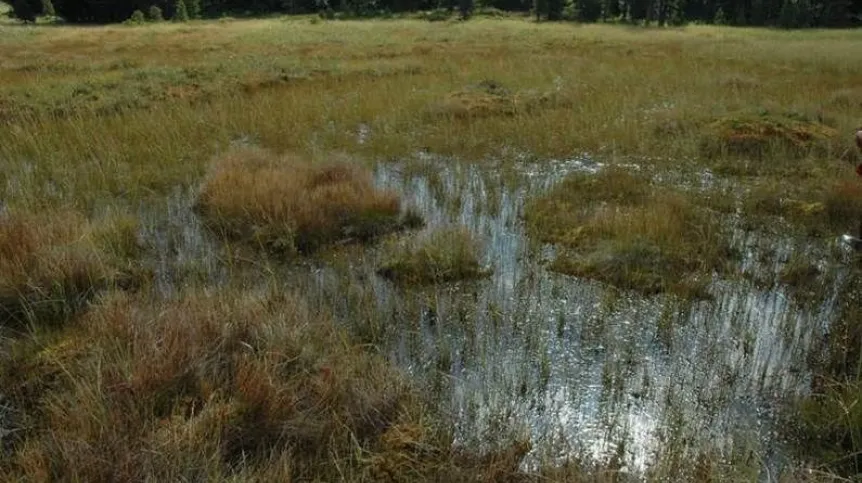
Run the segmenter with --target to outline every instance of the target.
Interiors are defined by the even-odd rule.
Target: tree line
[[[632,24],[681,25],[691,22],[746,26],[768,26],[790,28],[829,27],[856,27],[862,25],[862,0],[14,0],[12,14],[26,22],[43,15],[56,16],[73,23],[112,23],[149,18],[155,21],[164,18],[177,20],[228,15],[300,14],[318,13],[325,16],[371,17],[418,11],[441,11],[445,14],[457,11],[462,18],[468,18],[476,9],[526,13],[532,13],[538,20],[594,22],[601,21],[627,22]]]

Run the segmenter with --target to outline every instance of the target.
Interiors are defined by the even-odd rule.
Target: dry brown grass
[[[315,314],[293,295],[278,294],[267,297],[190,295],[175,303],[157,304],[116,293],[82,321],[70,345],[43,348],[36,359],[43,365],[62,368],[62,379],[36,401],[16,400],[18,386],[7,379],[4,389],[15,403],[27,403],[33,427],[12,460],[11,471],[23,476],[52,475],[66,479],[92,481],[140,481],[145,478],[167,480],[211,478],[226,475],[239,468],[273,467],[271,459],[282,461],[288,477],[303,478],[337,474],[333,461],[350,466],[351,454],[363,441],[377,437],[397,418],[407,400],[406,387],[383,361],[350,344],[325,316]],[[13,382],[51,372],[45,369],[14,377]]]
[[[23,340],[12,358],[4,356],[0,377],[6,398],[19,413],[10,452],[0,459],[0,476],[4,481],[58,479],[70,481],[197,481],[204,480],[271,481],[537,481],[517,468],[530,446],[522,441],[482,455],[452,445],[452,434],[435,424],[401,376],[382,358],[353,343],[327,317],[287,290],[275,288],[266,296],[227,291],[213,294],[187,293],[178,301],[154,303],[143,296],[111,293],[58,343],[49,341],[40,346]]]
[[[230,235],[257,242],[269,248],[283,252],[311,252],[326,244],[352,240],[368,240],[399,228],[400,202],[395,194],[375,188],[369,175],[356,165],[345,162],[313,164],[292,156],[279,157],[265,151],[256,149],[243,149],[234,151],[217,160],[199,195],[198,205],[213,227]]]
[[[99,289],[120,280],[122,264],[126,264],[136,236],[128,220],[125,225],[93,225],[76,212],[65,211],[48,214],[13,213],[0,215],[0,323],[50,322],[65,318],[77,311]],[[117,245],[122,246],[125,252],[122,261],[115,257]]]

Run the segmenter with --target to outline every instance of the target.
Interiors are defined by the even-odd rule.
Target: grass
[[[756,114],[743,113],[714,121],[707,126],[702,143],[702,151],[707,156],[717,156],[728,154],[754,157],[770,161],[781,156],[788,156],[792,158],[803,158],[819,150],[829,153],[829,143],[837,137],[837,131],[821,122],[807,119],[803,116],[782,113],[776,114],[764,111]]]
[[[815,184],[834,179],[838,170],[824,170],[845,148],[844,136],[858,124],[854,107],[835,101],[861,80],[853,57],[854,33],[807,32],[805,36],[793,33],[707,27],[645,31],[606,26],[537,25],[520,19],[482,20],[444,25],[405,20],[378,22],[320,22],[274,19],[85,29],[62,26],[26,29],[6,26],[0,50],[0,77],[6,87],[0,101],[8,129],[0,131],[2,170],[21,190],[10,202],[28,205],[80,204],[86,209],[115,200],[160,196],[179,184],[194,185],[207,170],[207,161],[227,148],[232,139],[247,137],[268,148],[314,158],[328,151],[345,151],[375,158],[407,156],[419,147],[469,160],[522,151],[542,159],[586,152],[604,158],[646,157],[675,168],[720,167],[731,177],[756,172],[765,163],[742,159],[731,150],[720,149],[703,160],[704,126],[765,112],[780,119],[825,119],[838,134],[809,156],[770,159],[768,172],[794,184]],[[369,128],[368,141],[359,144],[354,133],[361,123]]]
[[[532,90],[521,92],[513,92],[494,80],[482,80],[476,84],[450,93],[438,104],[431,107],[428,111],[432,118],[437,117],[448,120],[468,121],[485,117],[511,117],[532,112],[539,109],[556,109],[572,107],[572,100],[564,98],[555,91],[539,92]]]
[[[5,480],[62,478],[74,480],[171,480],[294,481],[540,481],[517,468],[530,446],[522,442],[481,455],[453,445],[452,436],[442,427],[433,424],[409,385],[383,358],[354,343],[325,314],[310,308],[298,295],[275,287],[267,294],[252,295],[231,290],[208,294],[189,292],[176,301],[153,303],[144,297],[116,292],[103,296],[97,306],[59,340],[21,340],[5,358],[0,376],[6,398],[17,410],[14,440],[0,464],[0,475]]]
[[[779,218],[785,222],[799,234],[814,237],[833,237],[840,233],[848,233],[858,235],[860,221],[862,221],[862,180],[856,178],[855,174],[847,173],[843,176],[817,184],[806,183],[790,186],[780,180],[769,178],[751,181],[746,192],[740,196],[739,208],[749,221],[762,223],[772,218]]]
[[[437,229],[421,239],[412,243],[401,244],[392,249],[392,253],[377,271],[381,275],[401,283],[414,284],[441,283],[485,277],[489,272],[480,264],[480,245],[467,228],[459,227]]]
[[[157,305],[120,293],[107,296],[96,310],[85,317],[64,343],[43,348],[32,359],[45,367],[20,374],[8,373],[4,391],[10,391],[14,404],[37,403],[25,406],[27,432],[5,469],[12,475],[34,477],[55,475],[73,479],[190,479],[227,477],[294,478],[336,476],[336,467],[322,465],[334,456],[349,467],[362,440],[379,437],[396,422],[409,403],[406,388],[381,359],[351,345],[323,315],[314,314],[297,298],[287,293],[268,297],[187,295],[180,302]],[[62,370],[57,382],[37,401],[16,400],[18,381]]]
[[[717,212],[733,211],[751,227],[803,237],[828,237],[857,228],[860,183],[852,177],[851,133],[858,127],[861,31],[798,31],[704,26],[652,30],[608,25],[537,24],[521,17],[443,23],[412,20],[313,22],[300,17],[149,25],[137,27],[0,26],[0,197],[12,213],[0,226],[0,278],[3,309],[40,326],[58,317],[68,324],[2,340],[2,393],[15,404],[16,435],[0,462],[2,479],[301,479],[489,481],[530,479],[516,470],[526,448],[518,442],[485,457],[453,448],[447,422],[422,405],[384,359],[335,330],[324,314],[310,313],[300,294],[253,296],[241,288],[215,293],[203,278],[168,302],[144,284],[139,294],[111,294],[87,311],[94,293],[116,284],[117,274],[132,271],[139,256],[133,210],[158,204],[177,190],[200,187],[199,210],[217,232],[284,253],[304,252],[354,239],[374,238],[405,223],[397,196],[374,189],[357,159],[401,159],[422,150],[467,162],[527,157],[540,162],[585,154],[611,167],[635,165],[670,182],[608,168],[595,176],[573,175],[530,204],[527,221],[533,238],[560,247],[552,268],[647,293],[666,292],[699,297],[711,276],[733,261]],[[393,255],[392,276],[422,281],[477,273],[468,237],[451,232],[452,241],[420,243]],[[708,170],[724,192],[672,187],[672,179],[697,180]],[[787,283],[811,282],[813,273],[802,258],[784,273]],[[575,466],[547,470],[548,478],[591,481],[589,472]],[[851,350],[855,339],[834,337],[834,351]],[[852,401],[859,388],[847,384],[843,401]],[[240,139],[261,149],[231,148]],[[835,454],[859,449],[841,445]],[[118,213],[102,221],[96,213]]]
[[[561,249],[550,267],[556,271],[606,282],[619,288],[637,290],[647,294],[670,292],[685,296],[702,296],[713,272],[724,271],[732,258],[726,232],[718,220],[703,208],[693,203],[686,197],[667,188],[653,186],[647,177],[634,175],[624,169],[613,169],[595,174],[572,174],[548,193],[534,201],[527,209],[528,228],[541,242],[557,244]]]
[[[347,161],[325,163],[316,165],[292,156],[277,157],[262,150],[244,149],[231,152],[217,160],[212,171],[202,186],[197,203],[211,226],[223,233],[254,242],[281,253],[308,253],[328,244],[353,240],[366,241],[399,228],[400,202],[395,194],[379,190],[374,187],[369,174]]]
[[[46,214],[17,213],[0,214],[0,318],[0,324],[13,325],[51,321],[62,321],[73,315],[99,290],[114,284],[128,282],[130,264],[136,254],[136,220],[121,218],[101,224],[92,224],[76,212],[62,212]]]
[[[800,441],[800,447],[805,449],[804,456],[817,464],[825,470],[856,479],[862,474],[862,460],[860,450],[862,446],[862,408],[859,404],[859,398],[862,391],[860,380],[862,373],[862,332],[858,322],[862,315],[855,295],[859,289],[861,280],[858,271],[850,273],[847,289],[840,296],[837,317],[824,344],[824,350],[816,365],[817,371],[810,396],[793,401],[792,410],[786,417],[794,421],[793,427],[798,428],[795,435]]]

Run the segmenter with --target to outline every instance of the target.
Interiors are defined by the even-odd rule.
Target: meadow
[[[0,24],[0,480],[500,481],[849,481],[862,473],[862,411],[859,406],[862,333],[858,329],[859,259],[837,239],[857,230],[862,216],[862,189],[852,135],[862,122],[862,32],[846,30],[789,31],[692,25],[678,28],[536,23],[527,17],[479,18],[433,22],[409,18],[349,21],[294,17],[101,27]]]

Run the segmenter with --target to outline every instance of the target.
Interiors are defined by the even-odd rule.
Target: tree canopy
[[[771,26],[790,28],[821,27],[849,27],[862,25],[862,0],[540,0],[479,0],[475,2],[466,0],[185,0],[185,13],[191,17],[230,14],[256,15],[276,13],[289,14],[302,14],[322,12],[367,16],[390,12],[394,13],[438,9],[460,9],[464,15],[476,8],[491,8],[514,12],[533,12],[540,20],[574,20],[587,22],[610,19],[633,23],[680,24],[687,22],[717,23],[730,25]],[[146,12],[157,6],[167,19],[184,16],[178,0],[53,0],[53,7],[57,15],[72,23],[109,23],[125,21],[137,10]],[[47,13],[44,0],[14,0],[13,13],[23,20],[32,21],[35,16]]]

